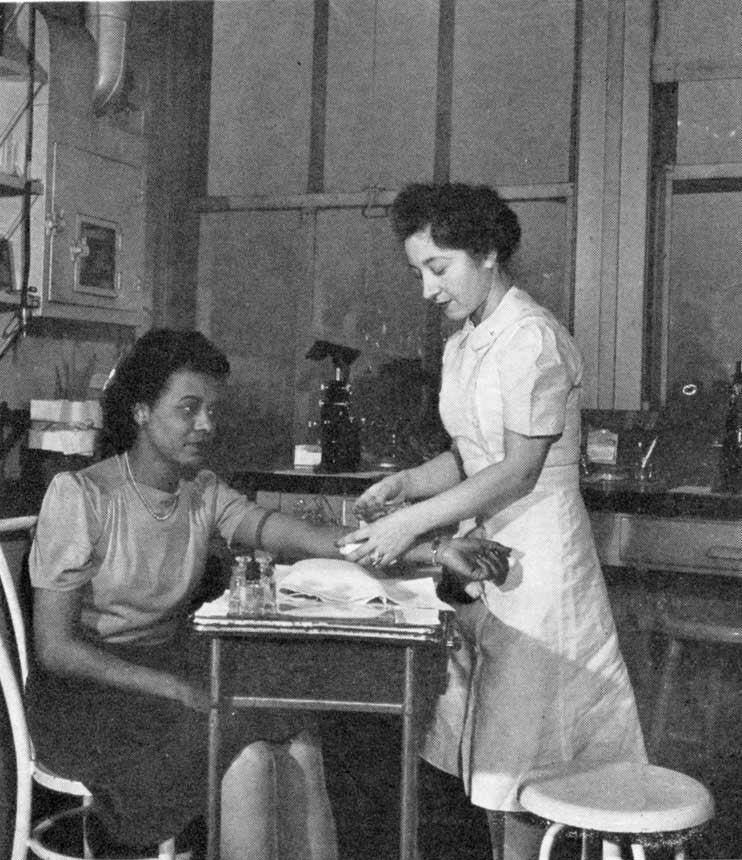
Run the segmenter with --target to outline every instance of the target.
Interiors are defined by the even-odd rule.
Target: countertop
[[[742,520],[742,494],[735,495],[712,493],[708,488],[684,486],[671,488],[661,482],[642,484],[629,480],[583,482],[582,491],[587,508],[593,512],[622,513],[671,518],[685,517],[718,520]],[[278,468],[274,469],[253,469],[236,472],[231,479],[232,486],[243,492],[253,494],[258,491],[312,494],[358,496],[372,483],[388,473],[378,471],[334,474],[313,472],[309,469]],[[0,517],[4,518],[37,513],[42,495],[17,481],[4,483],[0,495]]]
[[[588,481],[583,483],[582,490],[586,505],[590,511],[635,514],[668,518],[677,517],[693,517],[716,520],[742,520],[742,494],[731,495],[711,492],[709,488],[688,486],[670,487],[660,481],[641,483],[627,479],[612,481]],[[310,469],[277,468],[246,470],[235,474],[232,479],[233,486],[247,494],[258,491],[334,495],[357,495],[387,472],[365,472],[332,474],[315,472]]]

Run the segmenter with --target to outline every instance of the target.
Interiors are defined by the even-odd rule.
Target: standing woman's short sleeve
[[[560,350],[557,335],[544,319],[532,319],[519,324],[504,344],[497,349],[497,370],[500,376],[504,408],[503,412],[505,428],[525,436],[552,436],[561,434],[565,426],[567,398],[575,383],[566,360]]]
[[[93,547],[100,531],[101,513],[95,510],[97,491],[92,484],[82,482],[75,474],[64,472],[54,477],[44,497],[29,560],[29,567],[32,586],[63,591],[72,590],[90,581],[96,569],[92,563]]]

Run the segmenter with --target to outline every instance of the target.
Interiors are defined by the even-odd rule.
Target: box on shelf
[[[319,445],[309,444],[299,444],[294,446],[294,468],[312,468],[321,464],[321,449]]]
[[[35,421],[63,424],[77,429],[102,428],[102,411],[99,401],[95,400],[76,401],[70,400],[30,400],[30,420]]]
[[[100,403],[95,400],[82,401],[60,400],[31,400],[30,407],[31,426],[29,430],[29,448],[33,448],[60,452],[64,454],[79,454],[90,456],[94,455],[98,428],[102,427],[102,414]]]

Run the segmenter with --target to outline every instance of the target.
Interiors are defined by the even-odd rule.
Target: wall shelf
[[[13,174],[0,171],[0,197],[6,197],[19,196],[23,194],[25,186],[25,181],[24,177]],[[43,186],[40,180],[32,180],[32,194],[37,195],[43,193]]]
[[[0,56],[0,79],[18,82],[27,81],[29,76],[28,68],[26,64],[4,56]]]
[[[398,190],[378,189],[367,191],[340,193],[314,193],[290,195],[255,195],[251,196],[237,195],[216,195],[195,200],[194,209],[201,214],[211,214],[223,212],[289,210],[340,209],[346,208],[363,209],[390,208]],[[505,199],[510,201],[559,200],[571,197],[575,189],[572,182],[531,185],[498,186],[498,193]]]

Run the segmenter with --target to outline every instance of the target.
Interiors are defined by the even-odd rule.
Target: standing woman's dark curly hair
[[[101,447],[104,452],[122,453],[132,447],[137,435],[137,426],[134,420],[134,407],[141,402],[153,406],[166,388],[172,374],[184,370],[205,374],[219,380],[226,379],[231,368],[226,356],[199,332],[164,329],[151,330],[136,341],[131,351],[122,358],[116,368],[111,382],[104,392],[102,405],[103,413],[103,427]]]
[[[438,247],[464,250],[475,258],[483,258],[494,249],[500,266],[506,263],[518,247],[521,231],[517,216],[493,188],[483,185],[472,185],[461,183],[426,184],[413,182],[401,190],[393,202],[391,212],[393,228],[399,240],[404,242],[410,236],[429,227],[431,238]]]

